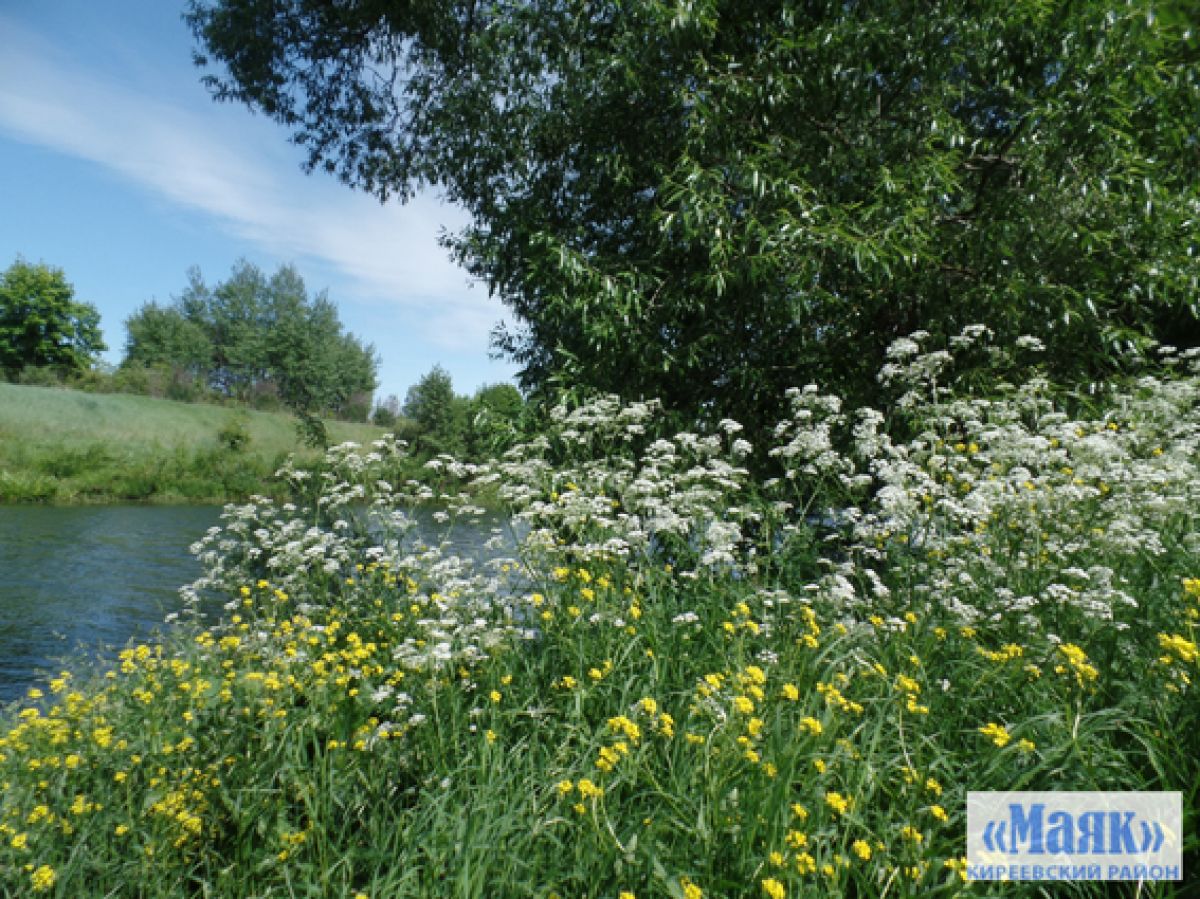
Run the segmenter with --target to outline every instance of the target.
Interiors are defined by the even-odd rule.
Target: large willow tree
[[[661,397],[680,411],[771,423],[785,387],[816,380],[867,398],[886,343],[918,328],[947,333],[984,321],[1003,338],[1031,332],[1046,341],[1057,377],[1094,380],[1122,368],[1150,338],[1179,343],[1196,340],[1200,145],[1200,51],[1193,0],[1099,2],[1087,0],[758,2],[378,0],[192,0],[189,14],[215,96],[246,102],[287,126],[313,166],[386,199],[432,183],[472,215],[472,225],[448,240],[457,258],[519,316],[519,330],[496,334],[499,346],[520,362],[529,388],[588,387]]]

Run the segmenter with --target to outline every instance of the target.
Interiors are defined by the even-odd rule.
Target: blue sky
[[[199,82],[200,72],[191,64],[192,35],[181,19],[183,0],[0,0],[0,271],[18,257],[63,268],[78,297],[99,308],[110,362],[119,362],[125,339],[124,320],[146,301],[168,302],[185,287],[188,267],[198,266],[209,283],[223,280],[240,257],[270,273],[283,263],[295,264],[312,293],[325,288],[337,305],[346,328],[374,344],[381,358],[379,394],[400,395],[435,363],[445,366],[461,394],[513,376],[514,366],[489,359],[488,335],[505,310],[451,261],[436,242],[441,229],[456,230],[466,218],[430,194],[407,204],[382,204],[325,176],[301,172],[302,155],[282,128],[240,105],[216,104]]]

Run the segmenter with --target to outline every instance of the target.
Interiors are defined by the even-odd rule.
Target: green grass
[[[721,442],[684,434],[637,447],[646,410],[603,401],[552,417],[544,438],[461,476],[491,481],[528,528],[514,560],[474,568],[465,557],[431,550],[409,516],[416,492],[453,520],[471,506],[403,479],[403,453],[328,454],[309,508],[263,500],[238,506],[197,547],[229,614],[207,629],[177,628],[161,646],[129,647],[108,674],[58,675],[0,717],[0,897],[425,897],[879,899],[1195,897],[1200,889],[1200,701],[1200,457],[1200,379],[1141,382],[1092,421],[1044,413],[1028,424],[1029,394],[918,409],[919,424],[941,421],[963,430],[895,445],[867,442],[835,460],[842,472],[869,464],[882,489],[857,496],[852,523],[834,529],[788,509],[850,509],[851,498],[805,500],[818,474],[758,484],[721,454]],[[1183,880],[1167,883],[968,883],[964,854],[967,793],[1011,790],[1180,792]],[[821,399],[800,394],[794,418],[774,435],[797,466],[822,458]],[[365,502],[375,510],[361,536],[350,523]],[[641,523],[654,515],[679,529],[646,534]],[[542,456],[558,440],[564,458],[548,466]]]
[[[80,503],[117,501],[218,502],[276,490],[268,481],[280,462],[290,453],[312,460],[317,455],[299,444],[292,416],[128,395],[100,395],[65,389],[0,383],[0,502]],[[383,432],[374,426],[329,422],[330,441],[371,441]],[[233,451],[220,440],[220,431],[241,421],[248,439],[240,451]]]
[[[397,665],[393,651],[429,637],[427,616],[439,616],[437,582],[366,564],[351,578],[316,587],[325,602],[309,605],[265,580],[245,585],[239,614],[212,631],[177,634],[166,648],[130,648],[108,681],[53,680],[0,735],[0,896],[64,896],[605,897],[770,896],[777,884],[790,897],[1036,896],[1036,886],[981,884],[967,892],[959,874],[967,789],[1190,789],[1196,765],[1183,746],[1196,721],[1194,704],[1166,688],[1187,665],[1155,661],[1162,650],[1152,638],[1136,646],[1144,681],[1121,680],[1109,670],[1079,679],[1063,653],[1032,639],[1002,658],[986,657],[1004,639],[996,625],[963,631],[943,609],[910,614],[903,630],[844,624],[833,610],[767,601],[752,582],[689,581],[616,563],[562,571],[524,599],[523,618],[542,624],[536,642],[509,640],[482,657],[439,667]],[[1188,633],[1200,593],[1164,583],[1161,625]],[[1079,883],[1052,895],[1114,896],[1134,893]],[[1187,896],[1185,886],[1168,885],[1151,895]],[[495,609],[490,626],[502,633],[505,616]]]

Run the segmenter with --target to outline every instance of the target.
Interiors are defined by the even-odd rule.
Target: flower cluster
[[[402,480],[403,444],[334,447],[319,474],[284,466],[296,502],[255,501],[227,509],[223,523],[196,544],[207,573],[186,595],[219,594],[227,605],[219,622],[191,615],[159,645],[130,646],[101,678],[61,673],[11,711],[0,731],[0,894],[112,895],[138,884],[144,895],[665,895],[688,896],[960,895],[966,870],[960,853],[966,789],[1008,789],[1016,780],[1061,789],[1165,789],[1200,778],[1189,741],[1197,724],[1193,686],[1199,665],[1200,383],[1188,357],[1087,407],[1056,397],[1038,377],[979,397],[951,387],[957,354],[991,351],[985,329],[969,328],[942,350],[920,333],[894,346],[882,378],[899,393],[889,417],[804,387],[790,393],[792,414],[758,448],[781,475],[758,483],[744,464],[752,448],[735,421],[722,421],[710,433],[666,432],[658,405],[603,399],[556,411],[542,436],[485,465],[433,459],[423,483]],[[507,507],[503,514],[479,507],[480,496]]]

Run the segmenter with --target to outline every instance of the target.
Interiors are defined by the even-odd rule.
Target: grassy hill
[[[286,455],[315,456],[297,440],[294,420],[290,415],[184,403],[141,396],[87,393],[68,389],[0,384],[0,503],[37,502],[72,503],[135,501],[170,502],[220,502],[273,491],[270,476]],[[371,441],[383,432],[374,426],[329,422],[331,441]],[[232,448],[227,435],[240,432],[246,438],[239,449]]]

